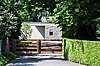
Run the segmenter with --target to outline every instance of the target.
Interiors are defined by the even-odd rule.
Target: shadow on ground
[[[31,56],[21,56],[17,57],[17,58],[6,65],[7,66],[82,66],[82,65],[74,63],[68,61],[64,61],[61,55],[35,55]]]

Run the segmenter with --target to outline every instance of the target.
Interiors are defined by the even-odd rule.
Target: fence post
[[[13,38],[12,41],[12,52],[15,52],[15,43]]]
[[[37,52],[40,53],[41,53],[41,40],[37,40]]]
[[[7,36],[6,43],[6,49],[7,53],[10,53],[10,45],[9,38]]]
[[[66,39],[63,39],[63,51],[64,51],[64,56],[66,59],[68,59],[68,56],[66,57],[66,55],[68,55],[68,51],[66,52],[65,48],[66,49]],[[67,54],[66,54],[67,53]]]
[[[14,41],[14,50],[16,53],[16,38]]]

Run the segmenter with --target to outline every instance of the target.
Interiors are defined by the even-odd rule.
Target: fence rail
[[[32,43],[28,44],[16,44],[15,49],[17,54],[31,54],[36,53],[49,54],[49,53],[52,54],[50,53],[57,54],[61,54],[62,50],[62,39],[27,39],[27,41],[32,41]]]

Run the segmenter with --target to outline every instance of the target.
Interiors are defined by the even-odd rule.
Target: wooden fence
[[[38,53],[45,54],[50,54],[48,53],[53,54],[61,54],[62,50],[62,40],[60,39],[29,39],[26,41],[32,41],[32,43],[30,44],[16,44],[15,47],[16,45],[15,49],[17,54],[34,54]]]

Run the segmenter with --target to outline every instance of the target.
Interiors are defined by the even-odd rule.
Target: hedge
[[[0,58],[0,66],[5,66],[5,64],[6,64],[11,60],[15,58],[16,58],[16,54],[11,52],[9,53],[10,54],[6,53],[2,55],[1,53]]]
[[[78,63],[85,64],[89,66],[100,66],[100,41],[93,41],[81,40],[77,40],[64,38],[63,41],[63,54],[65,59],[71,61]]]

